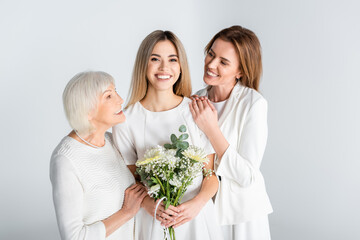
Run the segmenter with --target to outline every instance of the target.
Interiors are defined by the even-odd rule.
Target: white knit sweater
[[[111,133],[105,133],[105,146],[97,149],[91,147],[81,143],[72,138],[67,136],[63,138],[52,154],[50,165],[50,177],[53,189],[53,197],[60,234],[62,239],[77,239],[95,240],[105,239],[106,232],[104,224],[101,221],[118,211],[122,207],[124,198],[124,191],[134,183],[134,179],[130,171],[129,171],[119,153],[113,145]],[[128,240],[133,239],[134,225],[134,219],[131,219],[112,234],[107,239],[123,239]]]

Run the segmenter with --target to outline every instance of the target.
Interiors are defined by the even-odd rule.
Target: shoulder
[[[192,101],[190,98],[186,97],[184,97],[182,102],[181,103],[179,107],[180,107],[179,109],[182,115],[183,114],[185,116],[191,116],[190,108],[189,107],[189,103],[193,102]]]
[[[65,169],[72,170],[73,168],[72,163],[71,161],[74,149],[74,145],[70,138],[71,137],[65,136],[60,142],[54,150],[51,156],[50,163],[50,177],[53,175],[57,172],[61,171],[61,169]]]
[[[203,96],[207,95],[207,91],[208,87],[206,87],[204,88],[199,90],[194,94],[196,95]]]
[[[69,136],[65,136],[60,142],[54,150],[51,157],[51,161],[58,161],[56,160],[60,157],[58,156],[65,156],[63,157],[69,158],[75,147],[73,143],[71,138]]]
[[[123,111],[127,119],[127,120],[133,118],[135,116],[136,116],[142,112],[140,107],[139,104],[141,103],[137,102],[129,106],[125,109]]]
[[[239,83],[237,84],[236,84],[233,90],[234,91],[231,95],[232,98],[235,98],[239,100],[237,101],[244,103],[241,105],[253,106],[254,104],[259,105],[266,105],[267,107],[267,102],[265,98],[263,97],[261,93],[260,93],[254,89],[244,86]]]
[[[188,106],[186,104],[190,103],[192,100],[190,98],[186,97],[184,97],[183,100],[182,105],[186,106],[184,105]]]

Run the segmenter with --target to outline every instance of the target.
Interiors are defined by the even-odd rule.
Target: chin
[[[209,85],[214,85],[214,81],[212,81],[206,77],[203,78],[203,79],[206,84]]]

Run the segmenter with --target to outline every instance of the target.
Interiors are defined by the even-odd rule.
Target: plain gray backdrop
[[[49,161],[52,151],[64,135],[71,130],[64,116],[62,105],[62,91],[72,76],[83,70],[103,70],[114,76],[120,95],[126,99],[137,48],[145,36],[156,29],[171,30],[181,39],[187,51],[194,91],[203,87],[203,49],[212,36],[223,28],[238,24],[253,30],[262,42],[264,71],[260,91],[269,102],[269,139],[262,166],[268,192],[275,212],[269,216],[273,240],[329,240],[360,239],[360,144],[359,79],[360,59],[360,5],[358,1],[310,0],[288,1],[284,0],[220,1],[183,0],[179,1],[133,1],[129,2],[112,0],[8,1],[0,0],[0,104],[1,108],[0,219],[0,239],[60,239],[53,206],[49,176]]]

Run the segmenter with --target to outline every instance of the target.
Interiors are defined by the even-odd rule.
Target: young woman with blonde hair
[[[261,49],[260,42],[253,32],[240,26],[232,26],[221,31],[214,36],[205,48],[206,53],[203,80],[209,86],[199,91],[194,97],[190,108],[195,121],[199,127],[208,137],[216,153],[215,162],[215,171],[220,180],[220,186],[215,199],[215,207],[224,235],[224,239],[239,240],[270,240],[268,214],[273,211],[265,188],[264,179],[260,171],[260,167],[267,140],[267,102],[258,91],[260,79],[262,72]]]
[[[206,149],[210,161],[205,167],[213,170],[213,150],[206,137],[196,125],[191,115],[188,105],[191,101],[188,97],[191,93],[191,84],[185,50],[179,39],[172,32],[159,30],[151,33],[144,39],[139,48],[135,62],[131,86],[130,97],[125,113],[128,119],[127,123],[117,125],[113,129],[114,141],[127,162],[129,168],[134,174],[136,161],[142,158],[146,149],[158,145],[163,145],[170,142],[170,134],[177,133],[180,125],[186,125],[189,136],[189,143]],[[176,240],[184,239],[203,240],[211,239],[216,240],[222,239],[220,228],[217,224],[212,199],[218,188],[218,181],[215,175],[207,178],[200,176],[196,178],[186,192],[180,205],[176,207],[170,206],[166,211],[162,204],[156,212],[157,220],[153,226],[153,219],[156,203],[153,199],[147,196],[142,203],[142,208],[137,215],[136,221],[137,239],[163,239],[163,231],[161,225],[170,226],[172,221],[176,219],[175,230]]]

